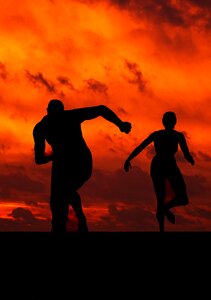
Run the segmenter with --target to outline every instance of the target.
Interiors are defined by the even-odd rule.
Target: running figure
[[[50,201],[50,205],[52,216],[52,226],[51,231],[54,233],[63,233],[67,231],[66,226],[68,220],[69,206],[70,204],[74,211],[78,221],[78,231],[86,232],[88,229],[86,219],[82,207],[81,199],[78,191],[91,176],[92,172],[92,155],[83,137],[81,127],[81,123],[87,120],[95,119],[100,116],[113,123],[119,128],[121,132],[129,133],[131,129],[131,123],[120,120],[114,112],[104,105],[67,110],[65,110],[62,101],[53,98],[49,103],[47,109],[47,113],[40,122],[36,124],[33,130],[35,160],[36,164],[44,164],[52,161],[51,190]],[[52,154],[49,155],[45,153],[45,142],[49,143],[52,148]]]
[[[174,156],[178,149],[179,144],[185,158],[190,164],[194,165],[194,160],[189,151],[184,134],[175,130],[174,130],[177,120],[174,112],[169,111],[164,114],[162,120],[165,129],[154,132],[147,137],[139,146],[135,148],[126,160],[124,166],[125,171],[128,172],[131,167],[130,161],[135,157],[146,147],[151,143],[154,142],[154,146],[156,154],[152,160],[151,165],[150,174],[152,179],[157,200],[157,208],[156,217],[158,221],[160,232],[164,232],[164,217],[166,216],[169,221],[174,224],[175,222],[175,216],[170,209],[177,206],[183,206],[187,205],[189,201],[186,190],[186,185],[180,170],[177,164]],[[174,197],[169,201],[165,203],[166,191],[165,180],[168,180],[174,193]]]

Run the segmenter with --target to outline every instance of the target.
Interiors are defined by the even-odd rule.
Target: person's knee
[[[70,205],[75,206],[80,205],[81,201],[81,199],[78,193],[76,192],[78,191],[71,191],[69,195],[69,197],[68,201]]]

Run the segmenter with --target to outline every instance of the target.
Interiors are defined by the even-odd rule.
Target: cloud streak
[[[88,89],[92,90],[93,92],[102,93],[106,95],[107,95],[108,87],[103,83],[99,81],[92,78],[85,80],[86,86],[87,84]]]
[[[144,92],[146,89],[147,82],[144,78],[142,73],[139,69],[139,68],[138,64],[134,63],[135,62],[130,62],[126,60],[125,61],[125,65],[126,67],[132,75],[133,77],[134,78],[128,79],[128,81],[130,84],[136,84],[141,92]]]
[[[36,86],[44,86],[47,90],[47,91],[51,93],[55,93],[55,88],[54,84],[45,78],[42,73],[38,72],[38,73],[34,75],[32,74],[28,71],[26,71],[26,75],[29,80]]]

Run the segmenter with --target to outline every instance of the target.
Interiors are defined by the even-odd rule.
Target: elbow
[[[99,104],[99,108],[103,110],[107,108],[105,105],[101,104],[100,106]]]
[[[104,105],[99,105],[99,109],[102,115],[103,114],[107,111],[108,108]]]
[[[189,156],[185,156],[185,158],[187,161],[193,165],[194,165],[195,162],[192,156],[191,155]]]
[[[35,164],[39,165],[43,164],[43,160],[41,158],[37,157],[35,157]]]
[[[40,165],[43,163],[39,160],[35,159],[35,164]]]

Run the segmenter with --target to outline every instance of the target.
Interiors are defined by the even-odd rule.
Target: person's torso
[[[154,133],[154,145],[156,153],[156,156],[163,160],[169,160],[167,161],[174,160],[175,162],[174,154],[178,151],[179,137],[179,132],[178,132],[174,130],[159,130]]]
[[[75,159],[80,156],[89,151],[82,134],[81,125],[80,121],[74,113],[70,111],[65,111],[61,113],[51,116],[47,115],[41,121],[43,126],[45,139],[49,143],[52,148],[54,155],[54,157],[67,159],[69,157],[75,157]]]

